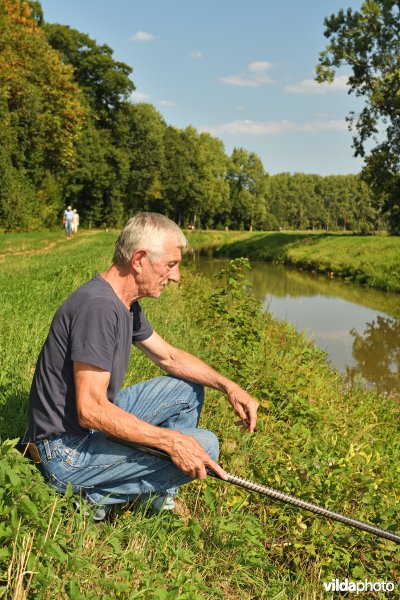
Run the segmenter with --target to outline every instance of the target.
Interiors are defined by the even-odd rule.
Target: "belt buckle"
[[[31,458],[35,464],[38,464],[42,462],[41,459],[39,452],[35,443],[29,442],[28,445],[28,452]]]

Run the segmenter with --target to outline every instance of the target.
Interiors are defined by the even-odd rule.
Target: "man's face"
[[[141,295],[148,297],[158,298],[161,294],[164,288],[168,285],[169,281],[179,282],[180,278],[179,266],[182,259],[181,249],[177,245],[176,239],[172,241],[166,241],[163,254],[160,259],[152,262],[148,255],[144,258],[143,265],[143,270],[141,280]]]

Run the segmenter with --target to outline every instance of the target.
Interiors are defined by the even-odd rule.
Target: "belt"
[[[25,451],[30,457],[35,464],[39,464],[42,462],[39,451],[35,443],[29,441],[26,445]]]

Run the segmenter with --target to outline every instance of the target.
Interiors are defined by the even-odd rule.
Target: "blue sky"
[[[347,94],[346,84],[348,72],[341,71],[332,86],[318,86],[313,80],[319,53],[326,46],[323,19],[341,8],[359,9],[361,1],[341,0],[209,0],[42,0],[45,21],[65,24],[87,34],[99,43],[107,43],[114,51],[114,59],[123,61],[133,68],[132,78],[136,87],[132,101],[147,101],[154,105],[168,124],[180,128],[191,125],[200,131],[207,131],[223,140],[228,155],[234,147],[242,147],[259,155],[267,172],[273,174],[285,171],[292,172],[317,173],[322,175],[355,173],[361,171],[362,161],[352,156],[351,137],[344,119],[350,110],[359,110],[361,106],[359,99]]]

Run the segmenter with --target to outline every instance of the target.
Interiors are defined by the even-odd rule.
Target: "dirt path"
[[[59,244],[69,243],[68,239],[64,238],[59,240],[51,242],[46,246],[42,248],[36,249],[24,250],[20,250],[13,252],[8,252],[0,253],[0,260],[10,256],[28,255],[33,254],[37,254],[42,252],[46,252],[50,250]],[[77,241],[84,236],[93,235],[100,233],[99,231],[92,231],[86,232],[81,233],[75,238],[71,238],[70,242],[73,240]]]

